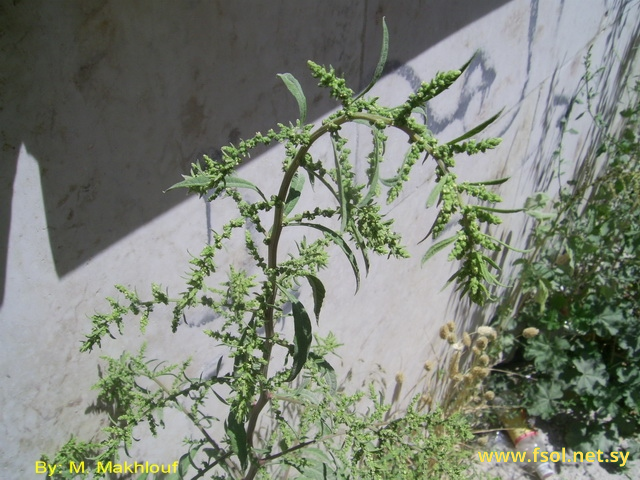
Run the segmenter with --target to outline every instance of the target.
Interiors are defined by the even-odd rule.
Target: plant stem
[[[362,112],[341,115],[323,125],[310,134],[309,141],[301,146],[292,160],[286,171],[280,186],[275,207],[271,235],[268,239],[267,270],[270,294],[264,314],[265,342],[263,348],[263,365],[260,378],[267,379],[272,354],[274,330],[274,314],[278,291],[277,285],[278,281],[278,252],[279,242],[283,227],[285,202],[293,179],[308,151],[317,140],[341,125],[354,120],[364,120],[374,124],[381,122],[388,126],[397,128],[407,134],[411,143],[420,140],[420,135],[405,125],[397,125],[393,119],[385,116]],[[249,415],[246,433],[249,450],[253,450],[253,439],[259,416],[266,405],[271,395],[266,385],[263,385],[261,392]],[[251,465],[245,479],[250,480],[254,478],[261,464],[274,458],[268,457],[259,459],[252,456]],[[448,172],[448,168],[440,159],[435,158],[440,169],[444,172]]]

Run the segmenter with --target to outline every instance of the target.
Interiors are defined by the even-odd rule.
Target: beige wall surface
[[[92,313],[104,310],[117,282],[147,292],[152,281],[181,292],[190,252],[198,252],[225,213],[181,191],[163,192],[203,154],[218,155],[222,145],[295,119],[296,105],[275,74],[290,71],[300,80],[310,102],[310,115],[317,123],[335,107],[317,87],[305,67],[307,59],[337,67],[355,89],[364,87],[376,66],[383,16],[389,27],[391,44],[387,71],[372,93],[386,104],[395,104],[438,71],[457,68],[478,52],[458,84],[429,106],[430,128],[441,139],[450,139],[504,109],[488,134],[505,139],[498,150],[473,158],[460,157],[457,169],[460,177],[478,180],[511,176],[501,190],[507,206],[518,208],[533,191],[554,191],[571,176],[590,149],[593,127],[586,115],[572,125],[579,132],[563,142],[563,163],[554,155],[561,138],[563,119],[576,117],[573,101],[580,89],[585,57],[590,48],[594,68],[605,67],[597,85],[600,108],[615,111],[628,78],[638,69],[634,62],[640,15],[639,2],[619,0],[464,0],[340,2],[258,1],[0,1],[0,448],[0,478],[35,478],[34,463],[42,453],[52,453],[73,434],[89,439],[105,419],[92,408],[99,355],[117,355],[141,341],[135,333],[126,341],[106,342],[102,351],[84,354],[77,352]],[[349,266],[336,251],[332,268],[322,275],[328,290],[319,331],[333,331],[345,345],[340,351],[342,375],[349,371],[355,385],[374,375],[387,375],[389,385],[399,370],[412,380],[438,347],[437,331],[450,318],[462,325],[488,321],[492,309],[469,308],[450,288],[440,291],[453,270],[444,255],[421,267],[419,259],[429,245],[417,245],[434,218],[424,207],[434,172],[427,167],[412,180],[392,213],[414,258],[400,262],[376,259],[355,298]],[[208,371],[220,356],[198,327],[213,320],[204,313],[171,335],[168,318],[156,317],[148,335],[151,354],[194,357],[193,374]],[[255,157],[239,171],[272,191],[278,184],[280,149],[272,148]],[[523,215],[512,215],[497,231],[504,238],[523,246],[530,225]],[[173,461],[175,443],[153,440],[138,454],[151,461]],[[356,158],[365,159],[367,138],[355,129],[350,136]],[[401,142],[392,143],[387,156],[403,155]],[[170,434],[184,428],[179,420],[168,420]],[[230,250],[227,258],[242,265],[245,260]],[[508,276],[511,257],[502,258]]]

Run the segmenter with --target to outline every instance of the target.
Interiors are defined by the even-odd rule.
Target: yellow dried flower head
[[[471,372],[473,376],[480,379],[484,379],[485,378],[489,375],[490,371],[488,368],[484,367],[473,367]]]
[[[473,346],[472,350],[475,356],[476,355],[481,355],[482,353],[482,352],[477,346]]]
[[[488,337],[490,340],[494,340],[497,338],[497,334],[496,330],[492,327],[486,326],[482,326],[478,328],[477,333],[482,336]]]
[[[532,327],[528,327],[523,330],[523,334],[524,338],[529,339],[536,337],[540,332],[538,328]]]
[[[486,391],[484,395],[485,400],[490,401],[492,401],[495,397],[495,393],[492,391]]]
[[[455,333],[454,332],[450,332],[447,336],[446,339],[448,343],[452,345],[455,343],[456,343],[457,338]]]
[[[483,354],[479,357],[478,362],[481,366],[488,366],[490,359],[488,355],[484,354]]]
[[[459,373],[459,361],[461,356],[461,352],[460,351],[456,351],[452,357],[450,363],[449,370],[449,374],[451,378],[452,378]]]
[[[465,331],[463,334],[463,343],[466,347],[470,347],[472,343],[471,337],[468,332]]]
[[[430,360],[424,363],[424,367],[425,371],[430,371],[432,370],[434,366],[434,362]]]
[[[462,375],[458,373],[458,374],[451,376],[451,379],[455,382],[459,382],[463,380],[464,379],[463,375]]]
[[[403,372],[398,372],[395,377],[396,383],[401,385],[403,384],[405,379],[404,374]]]
[[[455,330],[455,323],[452,321],[451,321],[446,324],[450,332],[454,332]]]
[[[488,337],[480,336],[476,341],[475,346],[480,350],[484,350],[487,346],[489,342],[487,338]]]
[[[440,329],[439,331],[439,335],[441,339],[446,340],[448,335],[450,333],[448,328],[447,325],[443,325]]]

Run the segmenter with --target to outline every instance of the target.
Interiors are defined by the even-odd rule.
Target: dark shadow
[[[298,77],[309,98],[311,119],[326,113],[334,104],[319,90],[305,68],[307,59],[336,66],[356,88],[365,86],[376,65],[381,35],[381,17],[386,16],[391,38],[390,59],[399,66],[461,28],[507,2],[503,0],[476,2],[441,0],[434,1],[304,2],[289,0],[277,2],[233,1],[129,2],[97,0],[67,2],[0,0],[0,299],[4,297],[8,239],[16,164],[21,145],[39,162],[42,185],[32,186],[43,191],[49,237],[57,275],[64,276],[115,242],[185,199],[184,191],[161,194],[204,153],[214,154],[223,145],[296,118],[296,105],[275,74],[288,71]]]

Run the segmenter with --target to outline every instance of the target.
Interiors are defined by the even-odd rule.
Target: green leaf
[[[540,381],[533,393],[532,402],[528,409],[528,411],[531,415],[540,416],[544,419],[548,419],[556,412],[555,403],[562,398],[564,394],[561,385],[555,382],[546,382]]]
[[[314,302],[314,313],[317,321],[319,320],[319,316],[320,312],[326,292],[325,288],[323,284],[316,276],[312,275],[305,275],[312,289],[313,296]]]
[[[281,288],[292,305],[292,312],[294,320],[294,341],[293,364],[287,381],[291,382],[297,377],[307,360],[312,340],[312,327],[310,319],[303,304],[286,289]]]
[[[323,377],[329,386],[332,393],[336,392],[338,387],[336,374],[335,370],[329,362],[319,355],[314,353],[310,351],[309,356],[317,365],[322,377]]]
[[[314,447],[308,447],[303,450],[305,461],[304,465],[300,470],[302,478],[310,480],[336,480],[340,478],[330,465],[335,463],[332,459],[328,457],[326,453],[319,449]]]
[[[175,189],[180,188],[201,188],[208,187],[211,182],[211,177],[207,175],[198,175],[194,176],[182,175],[184,180],[175,184],[168,188],[165,192]]]
[[[294,97],[298,103],[299,111],[299,118],[301,123],[304,124],[306,121],[307,109],[307,101],[300,84],[296,78],[292,74],[288,73],[278,74],[281,79],[290,92]]]
[[[224,181],[226,187],[233,188],[245,188],[250,189],[256,192],[266,201],[266,197],[262,192],[256,185],[251,182],[241,178],[233,176],[227,176]]]
[[[230,446],[233,453],[237,455],[243,469],[247,467],[248,454],[246,430],[243,422],[240,421],[232,410],[229,415],[225,424],[225,430],[228,437]]]
[[[391,178],[386,179],[384,178],[380,178],[380,182],[385,186],[387,187],[391,187],[395,186],[398,182],[400,177],[396,176]]]
[[[477,182],[469,182],[468,185],[479,186],[483,186],[498,185],[502,184],[506,182],[511,178],[509,177],[504,177],[504,178],[493,180],[489,180]]]
[[[440,251],[442,250],[455,241],[458,235],[453,236],[448,238],[440,241],[432,245],[427,251],[422,258],[421,263],[423,264]]]
[[[384,17],[382,18],[383,36],[381,50],[378,62],[374,74],[370,83],[356,98],[357,99],[361,97],[367,93],[377,82],[381,77],[388,57],[389,41],[388,29]]]
[[[301,195],[304,182],[304,177],[297,172],[292,179],[285,203],[284,212],[283,211],[284,216],[288,216],[295,207],[298,202]]]
[[[349,212],[347,199],[343,183],[342,168],[340,160],[340,154],[338,150],[338,146],[334,136],[332,133],[331,140],[333,149],[336,172],[336,182],[338,190],[338,200],[340,209],[341,225],[341,231],[344,232],[349,222]]]
[[[490,207],[482,206],[475,207],[485,211],[491,212],[508,214],[509,213],[518,213],[523,211],[523,209],[502,209]]]
[[[445,184],[446,176],[442,176],[436,184],[429,196],[426,202],[426,208],[432,207],[438,201],[441,192]]]
[[[361,207],[369,204],[375,195],[379,181],[379,165],[382,160],[382,153],[380,152],[381,134],[380,130],[376,127],[372,127],[372,133],[374,137],[374,149],[372,155],[373,155],[371,168],[373,169],[369,183],[369,190],[363,199],[356,206]]]
[[[484,122],[483,122],[462,135],[448,142],[447,144],[450,145],[463,141],[472,137],[483,131],[485,129],[497,119],[501,114],[504,109],[502,110]]]
[[[606,388],[608,378],[605,367],[602,363],[590,358],[579,358],[573,360],[573,364],[581,375],[576,378],[574,383],[576,388],[576,391],[581,394],[595,394],[596,386],[598,384]]]
[[[541,315],[545,313],[546,307],[546,302],[549,296],[549,291],[544,280],[539,278],[536,290],[535,299],[539,306],[539,314]]]
[[[518,249],[494,237],[490,235],[486,235],[484,236],[496,242],[506,248],[515,252],[520,253],[527,254],[533,252],[534,248],[532,248],[525,250]]]
[[[543,192],[537,192],[525,200],[524,211],[530,216],[539,220],[552,219],[556,217],[556,212],[545,212],[543,211],[551,199],[549,195]]]
[[[289,226],[301,226],[313,228],[321,231],[335,244],[342,249],[350,264],[354,273],[356,281],[356,292],[358,291],[360,282],[360,276],[359,269],[356,258],[353,252],[341,235],[323,225],[303,222],[289,224]]]

